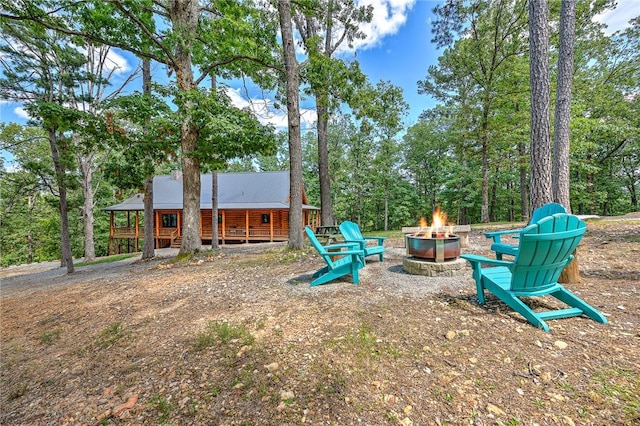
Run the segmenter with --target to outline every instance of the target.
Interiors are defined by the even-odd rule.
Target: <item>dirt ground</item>
[[[477,304],[469,267],[463,277],[451,278],[411,277],[402,270],[402,238],[388,240],[385,262],[369,261],[357,286],[346,279],[310,289],[311,275],[322,263],[314,251],[289,252],[281,244],[230,246],[215,254],[207,252],[185,263],[163,256],[150,261],[129,260],[80,268],[70,276],[48,264],[1,270],[1,342],[0,423],[4,425],[477,425],[634,425],[640,422],[640,218],[623,220],[592,221],[579,251],[581,282],[565,286],[604,313],[610,323],[603,325],[584,317],[550,320],[551,333],[536,329],[491,295],[483,307]],[[476,229],[465,252],[489,255],[489,241]],[[557,306],[555,300],[528,299],[536,307]]]

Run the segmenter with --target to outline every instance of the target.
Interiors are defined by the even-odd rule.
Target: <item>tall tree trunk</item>
[[[195,253],[201,249],[200,223],[200,194],[201,190],[200,163],[196,155],[199,132],[192,120],[193,103],[189,100],[184,100],[179,106],[179,114],[183,117],[180,131],[181,135],[181,147],[182,155],[181,159],[183,182],[183,211],[181,236],[182,240],[180,254]],[[175,65],[176,79],[179,90],[185,93],[197,88],[194,80],[191,56],[191,52],[196,33],[199,15],[199,2],[195,0],[170,0],[168,7],[169,13],[173,28],[178,32],[180,38],[175,51]]]
[[[570,212],[570,168],[569,163],[570,129],[571,97],[573,70],[573,64],[575,33],[576,0],[563,0],[561,8],[560,33],[560,44],[558,60],[558,72],[556,94],[554,137],[554,154],[552,178],[553,182],[553,200],[563,206]]]
[[[216,250],[219,249],[219,245],[218,240],[219,240],[218,223],[219,208],[218,207],[218,173],[215,169],[212,172],[212,245],[212,250]]]
[[[302,229],[302,153],[300,129],[299,94],[299,84],[298,65],[295,55],[295,48],[292,29],[291,4],[289,0],[278,0],[278,7],[284,54],[286,75],[286,91],[288,122],[288,131],[290,162],[290,194],[289,217],[289,237],[288,246],[292,249],[302,249],[304,245]]]
[[[529,221],[528,220],[530,216],[529,210],[528,195],[527,175],[526,158],[526,145],[523,140],[518,141],[519,161],[520,193],[520,202],[521,220]]]
[[[36,199],[35,195],[30,195],[28,198],[29,223],[27,239],[27,263],[33,263],[34,257],[34,245],[32,225],[33,221],[33,211],[35,204]]]
[[[144,239],[142,259],[152,259],[155,255],[155,241],[154,230],[155,222],[154,218],[153,197],[154,197],[153,190],[153,176],[145,178],[144,185]]]
[[[142,259],[152,259],[155,255],[155,244],[154,227],[155,225],[153,203],[153,176],[145,178],[144,185],[144,196],[143,200],[144,210],[144,241],[143,246]],[[150,59],[144,58],[142,65],[143,77],[142,86],[144,95],[151,95],[151,68]],[[148,161],[152,161],[150,158]]]
[[[531,115],[530,194],[532,210],[552,201],[551,164],[550,129],[550,91],[548,9],[547,0],[529,0],[529,34],[530,56],[531,108]]]
[[[480,136],[482,143],[482,195],[481,218],[481,222],[486,223],[490,221],[488,206],[489,205],[488,160],[488,120],[489,108],[486,104],[483,109],[483,114],[481,128],[482,133]]]
[[[389,199],[390,197],[388,187],[386,183],[385,182],[384,199],[384,230],[388,232],[389,212]]]
[[[84,255],[85,261],[90,261],[95,259],[94,230],[94,217],[93,213],[94,203],[93,178],[93,172],[92,168],[93,158],[92,154],[88,157],[78,154],[77,160],[81,173],[81,184],[83,192],[83,217],[84,239],[85,246],[84,249]]]
[[[219,213],[218,200],[218,171],[212,168],[212,181],[211,185],[212,197],[212,221],[211,250],[218,250],[219,246],[218,217]],[[211,78],[211,88],[214,93],[217,89],[217,78],[214,70],[212,70],[210,74]],[[211,18],[213,20],[217,19],[217,16],[212,11]]]
[[[71,249],[69,228],[67,195],[65,171],[60,158],[55,129],[48,129],[48,137],[54,165],[59,194],[60,227],[61,229],[61,267],[67,267],[67,273],[74,273],[74,268]]]
[[[324,225],[333,225],[334,221],[331,194],[331,183],[329,167],[328,132],[328,109],[326,106],[327,101],[327,96],[321,96],[316,93],[317,109],[318,157],[319,179],[320,191],[321,217],[321,223]]]

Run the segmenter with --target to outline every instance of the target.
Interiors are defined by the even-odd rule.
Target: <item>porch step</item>
[[[180,248],[181,246],[182,237],[178,237],[172,242],[171,247],[172,248]]]

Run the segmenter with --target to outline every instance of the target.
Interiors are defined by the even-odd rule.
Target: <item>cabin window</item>
[[[176,228],[177,226],[177,214],[163,214],[162,217],[162,224],[163,228]]]
[[[261,223],[265,224],[269,224],[270,222],[270,214],[262,214],[261,217]]]
[[[222,214],[218,214],[218,224],[221,224],[222,222]]]

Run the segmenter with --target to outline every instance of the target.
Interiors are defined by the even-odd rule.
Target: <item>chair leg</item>
[[[602,313],[597,310],[578,297],[562,286],[560,286],[560,289],[550,294],[552,296],[572,307],[580,309],[586,316],[600,323],[606,324],[607,320]]]
[[[484,292],[484,287],[481,282],[481,279],[477,279],[476,282],[477,299],[479,304],[484,305],[486,302]]]
[[[535,326],[542,329],[546,332],[549,332],[549,328],[545,321],[538,317],[535,312],[517,297],[506,291],[500,287],[492,285],[487,289],[493,293],[501,300],[515,311],[524,317],[529,322]]]
[[[313,278],[317,278],[325,274],[329,271],[329,268],[326,266],[317,270],[312,276]]]
[[[354,256],[354,258],[351,264],[351,268],[352,280],[353,284],[359,284],[359,274],[358,272],[359,268],[359,264],[357,261],[357,256]]]

